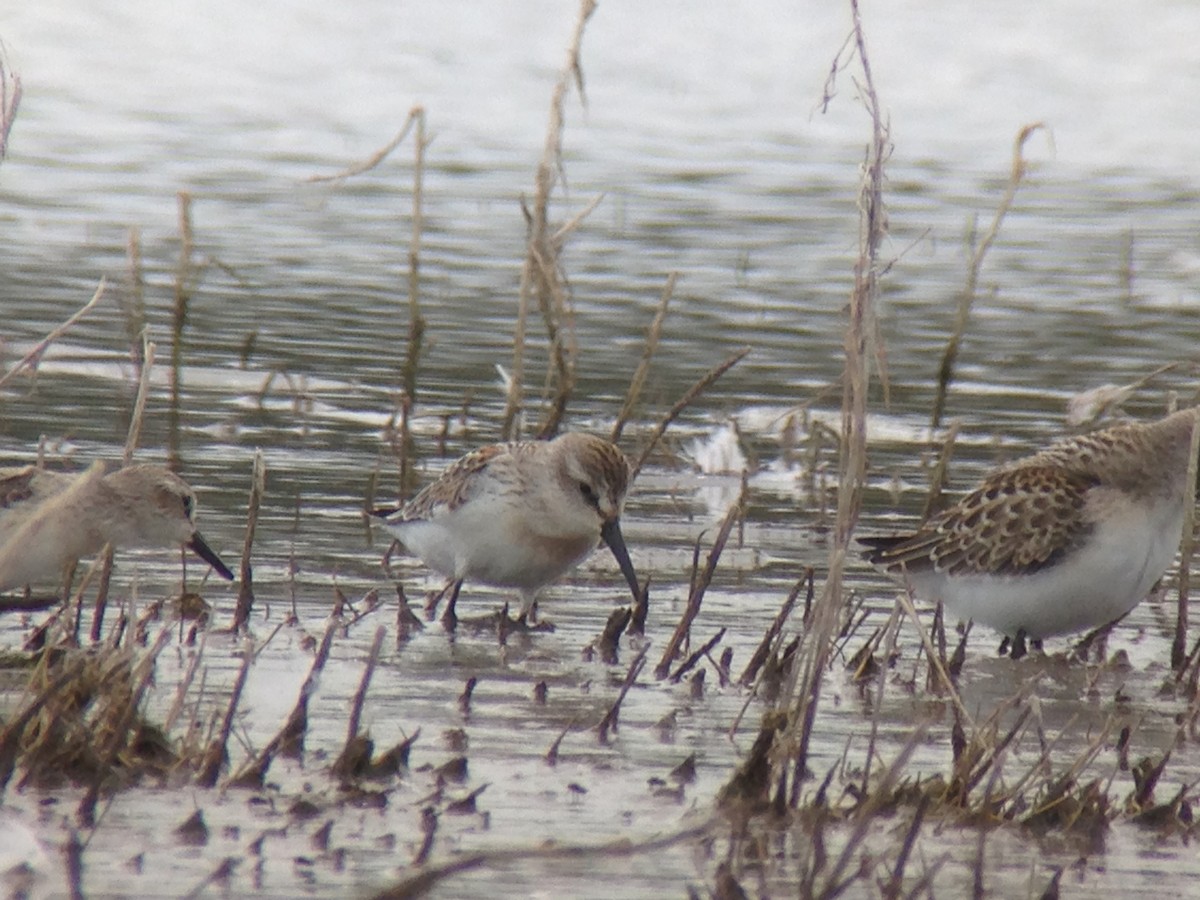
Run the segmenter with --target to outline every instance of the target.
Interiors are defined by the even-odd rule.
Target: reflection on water
[[[0,337],[4,369],[109,278],[113,297],[49,351],[36,374],[0,394],[0,463],[32,460],[40,437],[79,462],[120,455],[134,386],[122,307],[130,226],[140,229],[150,338],[168,347],[178,247],[177,191],[190,191],[198,273],[183,341],[181,473],[199,489],[203,532],[229,558],[240,544],[254,450],[265,455],[269,487],[255,546],[257,656],[238,728],[246,749],[265,745],[287,714],[311,661],[304,637],[322,632],[336,586],[350,597],[389,588],[360,511],[373,478],[381,496],[397,491],[396,464],[383,431],[396,409],[405,334],[411,176],[406,153],[344,185],[307,184],[384,144],[416,101],[430,116],[420,280],[428,341],[413,418],[423,482],[458,454],[495,438],[504,399],[496,366],[509,366],[525,227],[518,201],[531,192],[551,85],[574,14],[566,5],[530,1],[450,16],[437,4],[357,3],[352,17],[317,4],[209,4],[201,11],[134,2],[94,11],[53,0],[1,7],[5,43],[26,81],[26,99],[0,179]],[[650,659],[656,658],[685,602],[695,542],[706,552],[738,479],[693,470],[703,438],[732,422],[752,469],[744,522],[725,551],[696,627],[698,641],[724,627],[738,669],[807,565],[822,569],[836,449],[794,449],[785,435],[808,415],[837,424],[844,310],[856,251],[858,171],[866,121],[845,87],[827,116],[811,113],[847,25],[845,14],[768,6],[728,14],[664,4],[638,13],[601,4],[583,44],[589,108],[568,105],[563,220],[605,195],[564,253],[581,353],[570,427],[606,432],[617,412],[669,271],[681,276],[627,450],[641,449],[655,420],[706,370],[742,345],[754,351],[685,412],[633,489],[624,526],[637,569],[653,574]],[[1010,141],[1024,121],[1048,119],[1055,145],[1030,146],[1035,164],[986,262],[947,414],[963,422],[951,480],[963,489],[986,467],[1061,434],[1065,401],[1080,390],[1131,381],[1168,361],[1191,360],[1198,342],[1199,190],[1191,136],[1196,10],[1164,2],[1136,18],[1114,3],[1080,20],[1071,3],[1046,4],[1035,22],[1007,22],[1005,12],[946,3],[932,10],[868,10],[867,29],[897,148],[887,170],[891,238],[882,323],[889,391],[875,406],[865,529],[916,515],[925,494],[926,424],[937,365],[965,275],[964,233],[990,217],[1008,172]],[[544,610],[558,630],[498,648],[492,639],[429,631],[386,649],[369,696],[367,725],[382,748],[420,729],[411,772],[383,809],[339,814],[333,843],[348,859],[307,850],[309,829],[272,804],[311,791],[316,805],[341,803],[311,774],[338,750],[370,637],[370,618],[339,639],[313,703],[308,769],[280,764],[277,795],[198,795],[214,838],[182,854],[169,831],[183,819],[177,791],[121,792],[87,845],[87,885],[98,891],[153,894],[165,877],[185,891],[265,834],[258,873],[238,872],[234,892],[365,891],[391,878],[421,845],[421,809],[463,730],[471,768],[461,794],[486,784],[477,813],[443,825],[434,855],[554,840],[583,843],[668,830],[704,810],[750,744],[761,706],[752,702],[739,735],[725,737],[746,696],[709,678],[702,694],[644,676],[626,699],[616,740],[603,745],[589,729],[612,701],[633,649],[613,668],[581,657],[622,592],[612,561],[598,557],[549,593]],[[1031,677],[1050,731],[1070,746],[1072,715],[1103,721],[1120,689],[1148,699],[1165,663],[1173,614],[1166,603],[1144,603],[1116,633],[1134,667],[1125,675],[1054,668],[1044,676],[990,657],[990,636],[974,638],[963,693],[972,710],[993,707]],[[504,871],[514,890],[636,896],[708,882],[721,851],[682,846],[626,862],[620,881],[582,884],[569,865],[530,862]],[[866,738],[863,694],[835,673],[811,767],[823,774]],[[1129,888],[1133,872],[1196,873],[1194,860],[1173,843],[1154,852],[1123,831],[1111,839],[1105,875],[1089,868],[1080,881]],[[891,753],[929,710],[922,698],[889,687],[881,740]],[[126,558],[116,577],[143,597],[170,589],[173,561],[150,553]],[[141,440],[145,460],[165,454],[167,379],[158,369]],[[1188,397],[1195,379],[1186,368],[1158,378],[1128,406],[1138,416],[1158,415],[1171,388]],[[208,683],[226,691],[240,663],[240,644],[213,634],[205,650]],[[1172,700],[1141,708],[1138,753],[1170,746]],[[1028,882],[1028,846],[996,846],[995,890]],[[37,813],[33,795],[15,801],[17,821],[53,843],[69,812]],[[894,588],[860,565],[852,582],[882,625]],[[920,771],[943,772],[949,751],[940,725],[912,760]],[[655,783],[695,752],[698,779],[676,791]],[[457,880],[447,894],[494,894],[493,872]],[[436,581],[407,558],[396,566],[411,595]],[[503,598],[481,589],[463,595],[466,611],[487,613]],[[193,651],[178,647],[159,666],[168,685]],[[227,618],[235,593],[215,584],[205,590]],[[1039,884],[1074,851],[1050,846]],[[1194,777],[1197,760],[1182,749],[1172,776]],[[127,868],[132,841],[146,847],[140,877]],[[468,677],[479,679],[469,713],[456,702]],[[274,630],[295,602],[301,623]],[[565,731],[555,767],[544,756]],[[2,622],[12,643],[25,629]]]

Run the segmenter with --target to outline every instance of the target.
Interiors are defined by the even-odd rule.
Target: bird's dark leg
[[[1016,634],[1011,641],[1010,658],[1014,660],[1018,660],[1024,657],[1028,653],[1027,642],[1027,634],[1024,628],[1019,628]],[[1006,636],[1005,640],[1007,643],[1008,639]]]
[[[462,578],[454,581],[451,587],[447,606],[442,618],[443,626],[448,630],[453,631],[457,624],[458,618],[456,614],[456,603],[463,582]]]

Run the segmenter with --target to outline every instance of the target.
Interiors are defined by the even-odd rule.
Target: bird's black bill
[[[395,513],[399,511],[399,507],[391,507],[387,508],[379,508],[371,510],[370,515],[385,520]]]
[[[197,531],[188,544],[189,548],[212,567],[223,578],[230,581],[234,580],[234,575],[215,552],[211,549]]]
[[[641,590],[620,530],[618,520],[614,519],[604,523],[601,529],[601,538],[609,548],[616,559],[623,575],[630,587],[635,600],[640,599]]]

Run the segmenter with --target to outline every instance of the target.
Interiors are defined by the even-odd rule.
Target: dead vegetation
[[[473,784],[467,729],[442,737],[449,757],[423,767],[430,790],[416,799],[420,831],[398,859],[399,877],[379,897],[416,897],[455,875],[532,860],[622,858],[688,843],[707,852],[704,891],[715,897],[746,896],[758,879],[804,897],[938,895],[945,871],[967,869],[980,896],[988,876],[988,847],[1012,834],[1031,842],[1051,834],[1079,858],[1098,853],[1112,827],[1128,823],[1164,839],[1193,839],[1196,781],[1174,775],[1174,753],[1200,736],[1200,642],[1185,653],[1187,578],[1182,581],[1172,690],[1184,706],[1172,746],[1163,749],[1114,693],[1110,711],[1081,749],[1061,751],[1077,722],[1049,729],[1030,685],[984,711],[969,708],[960,695],[969,633],[946,635],[939,616],[927,630],[905,596],[880,626],[853,596],[846,579],[865,483],[867,398],[885,357],[876,321],[886,223],[884,166],[891,152],[885,115],[873,82],[856,2],[849,56],[834,63],[835,75],[856,60],[863,70],[858,92],[871,115],[872,131],[864,159],[858,260],[846,321],[841,428],[835,431],[796,417],[784,450],[805,458],[811,498],[829,495],[817,482],[817,459],[837,448],[836,494],[826,566],[802,571],[735,678],[734,623],[713,628],[701,614],[734,529],[746,521],[748,484],[717,527],[706,556],[697,535],[685,600],[675,624],[649,615],[648,584],[639,603],[615,612],[586,651],[614,670],[601,712],[586,708],[555,730],[544,759],[551,768],[580,743],[611,749],[635,726],[621,714],[632,692],[655,687],[672,707],[653,728],[669,734],[681,712],[713,690],[745,698],[738,715],[719,725],[732,737],[745,737],[747,716],[761,720],[716,796],[713,814],[664,836],[583,846],[564,843],[475,852],[445,840],[454,816],[485,822],[489,783]],[[219,623],[198,595],[182,590],[175,611],[162,599],[141,610],[123,606],[106,631],[107,574],[88,613],[82,587],[64,607],[30,628],[25,691],[0,729],[0,784],[5,790],[82,788],[74,825],[85,832],[99,827],[104,798],[135,784],[206,790],[246,792],[288,805],[291,822],[321,822],[310,837],[315,852],[330,853],[341,808],[385,807],[411,775],[420,729],[378,752],[367,712],[389,629],[376,625],[336,753],[313,753],[310,705],[338,640],[390,605],[369,594],[353,603],[336,587],[319,641],[292,615],[269,636],[287,630],[313,659],[290,712],[261,748],[240,741],[238,724],[244,692],[262,645],[248,636],[255,602],[251,563],[257,519],[267,486],[260,453],[254,459],[237,604],[225,636],[236,636],[240,662],[231,685],[205,683],[207,642]],[[527,408],[528,316],[540,312],[549,350],[537,433],[547,437],[563,423],[575,389],[578,359],[569,286],[558,252],[591,207],[557,229],[551,222],[552,200],[560,183],[564,99],[573,83],[582,95],[581,40],[594,3],[584,0],[565,66],[554,89],[548,134],[529,206],[515,348],[502,432],[515,437]],[[402,493],[412,486],[414,448],[410,428],[426,324],[420,306],[421,197],[425,147],[424,110],[417,107],[389,147],[335,177],[352,177],[379,163],[416,128],[406,356],[391,434]],[[946,352],[933,423],[937,427],[982,261],[1024,172],[1020,150],[1033,125],[1018,136],[1009,193],[973,256],[954,334]],[[180,195],[181,248],[175,289],[171,434],[178,432],[178,378],[190,292],[195,282],[188,197]],[[617,440],[632,421],[663,333],[676,276],[670,273],[611,436]],[[863,703],[862,729],[833,763],[818,759],[813,740],[828,720],[832,693]],[[635,470],[642,470],[672,423],[748,352],[748,347],[715,364],[642,436]],[[147,700],[162,655],[186,650],[189,661],[166,716],[152,715]],[[397,584],[396,653],[423,637],[424,624]],[[651,786],[661,795],[682,798],[697,774],[694,753]],[[285,795],[270,776],[281,759],[295,764],[317,791]],[[466,722],[479,711],[480,680],[471,674],[448,700]],[[927,513],[936,509],[955,446],[952,425],[932,474]],[[977,835],[975,859],[954,859],[942,849],[941,834],[952,828]],[[174,830],[180,844],[202,847],[212,836],[201,809]],[[196,888],[229,887],[244,859],[228,857]],[[87,848],[71,832],[67,881],[80,887]],[[1061,867],[1031,875],[1034,891],[1057,896]],[[489,630],[501,655],[509,643],[503,614]],[[143,400],[155,345],[144,343],[140,370]],[[532,692],[542,711],[556,688],[540,680]],[[647,630],[662,649],[649,679]],[[919,710],[899,724],[886,717],[896,707]],[[1112,671],[1101,663],[1089,692]],[[37,365],[37,352],[6,374]],[[81,647],[84,624],[90,624],[90,647]],[[137,441],[138,406],[128,447]]]

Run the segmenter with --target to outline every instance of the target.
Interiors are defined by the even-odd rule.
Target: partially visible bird
[[[1104,626],[1126,615],[1164,574],[1179,549],[1188,498],[1186,484],[1192,433],[1199,412],[1192,407],[1154,422],[1122,424],[1055,444],[1034,455],[997,469],[976,489],[911,533],[858,538],[872,563],[904,579],[919,598],[942,603],[949,614],[994,628],[1016,641],[1023,637],[1035,639]]]
[[[110,542],[117,548],[188,546],[224,578],[232,581],[233,574],[204,540],[195,527],[195,494],[189,485],[165,467],[148,464],[131,465],[110,472],[99,461],[80,474],[70,474],[31,466],[0,469],[0,591],[9,590],[59,575],[67,563],[95,554]]]
[[[390,532],[424,563],[450,580],[451,594],[445,617],[452,623],[459,589],[466,578],[520,592],[522,618],[528,614],[539,591],[588,557],[602,540],[609,548],[636,599],[641,590],[618,524],[630,479],[629,463],[619,449],[607,440],[583,433],[566,433],[550,441],[526,441],[488,445],[469,453],[452,464],[441,476],[400,507],[374,510]]]

